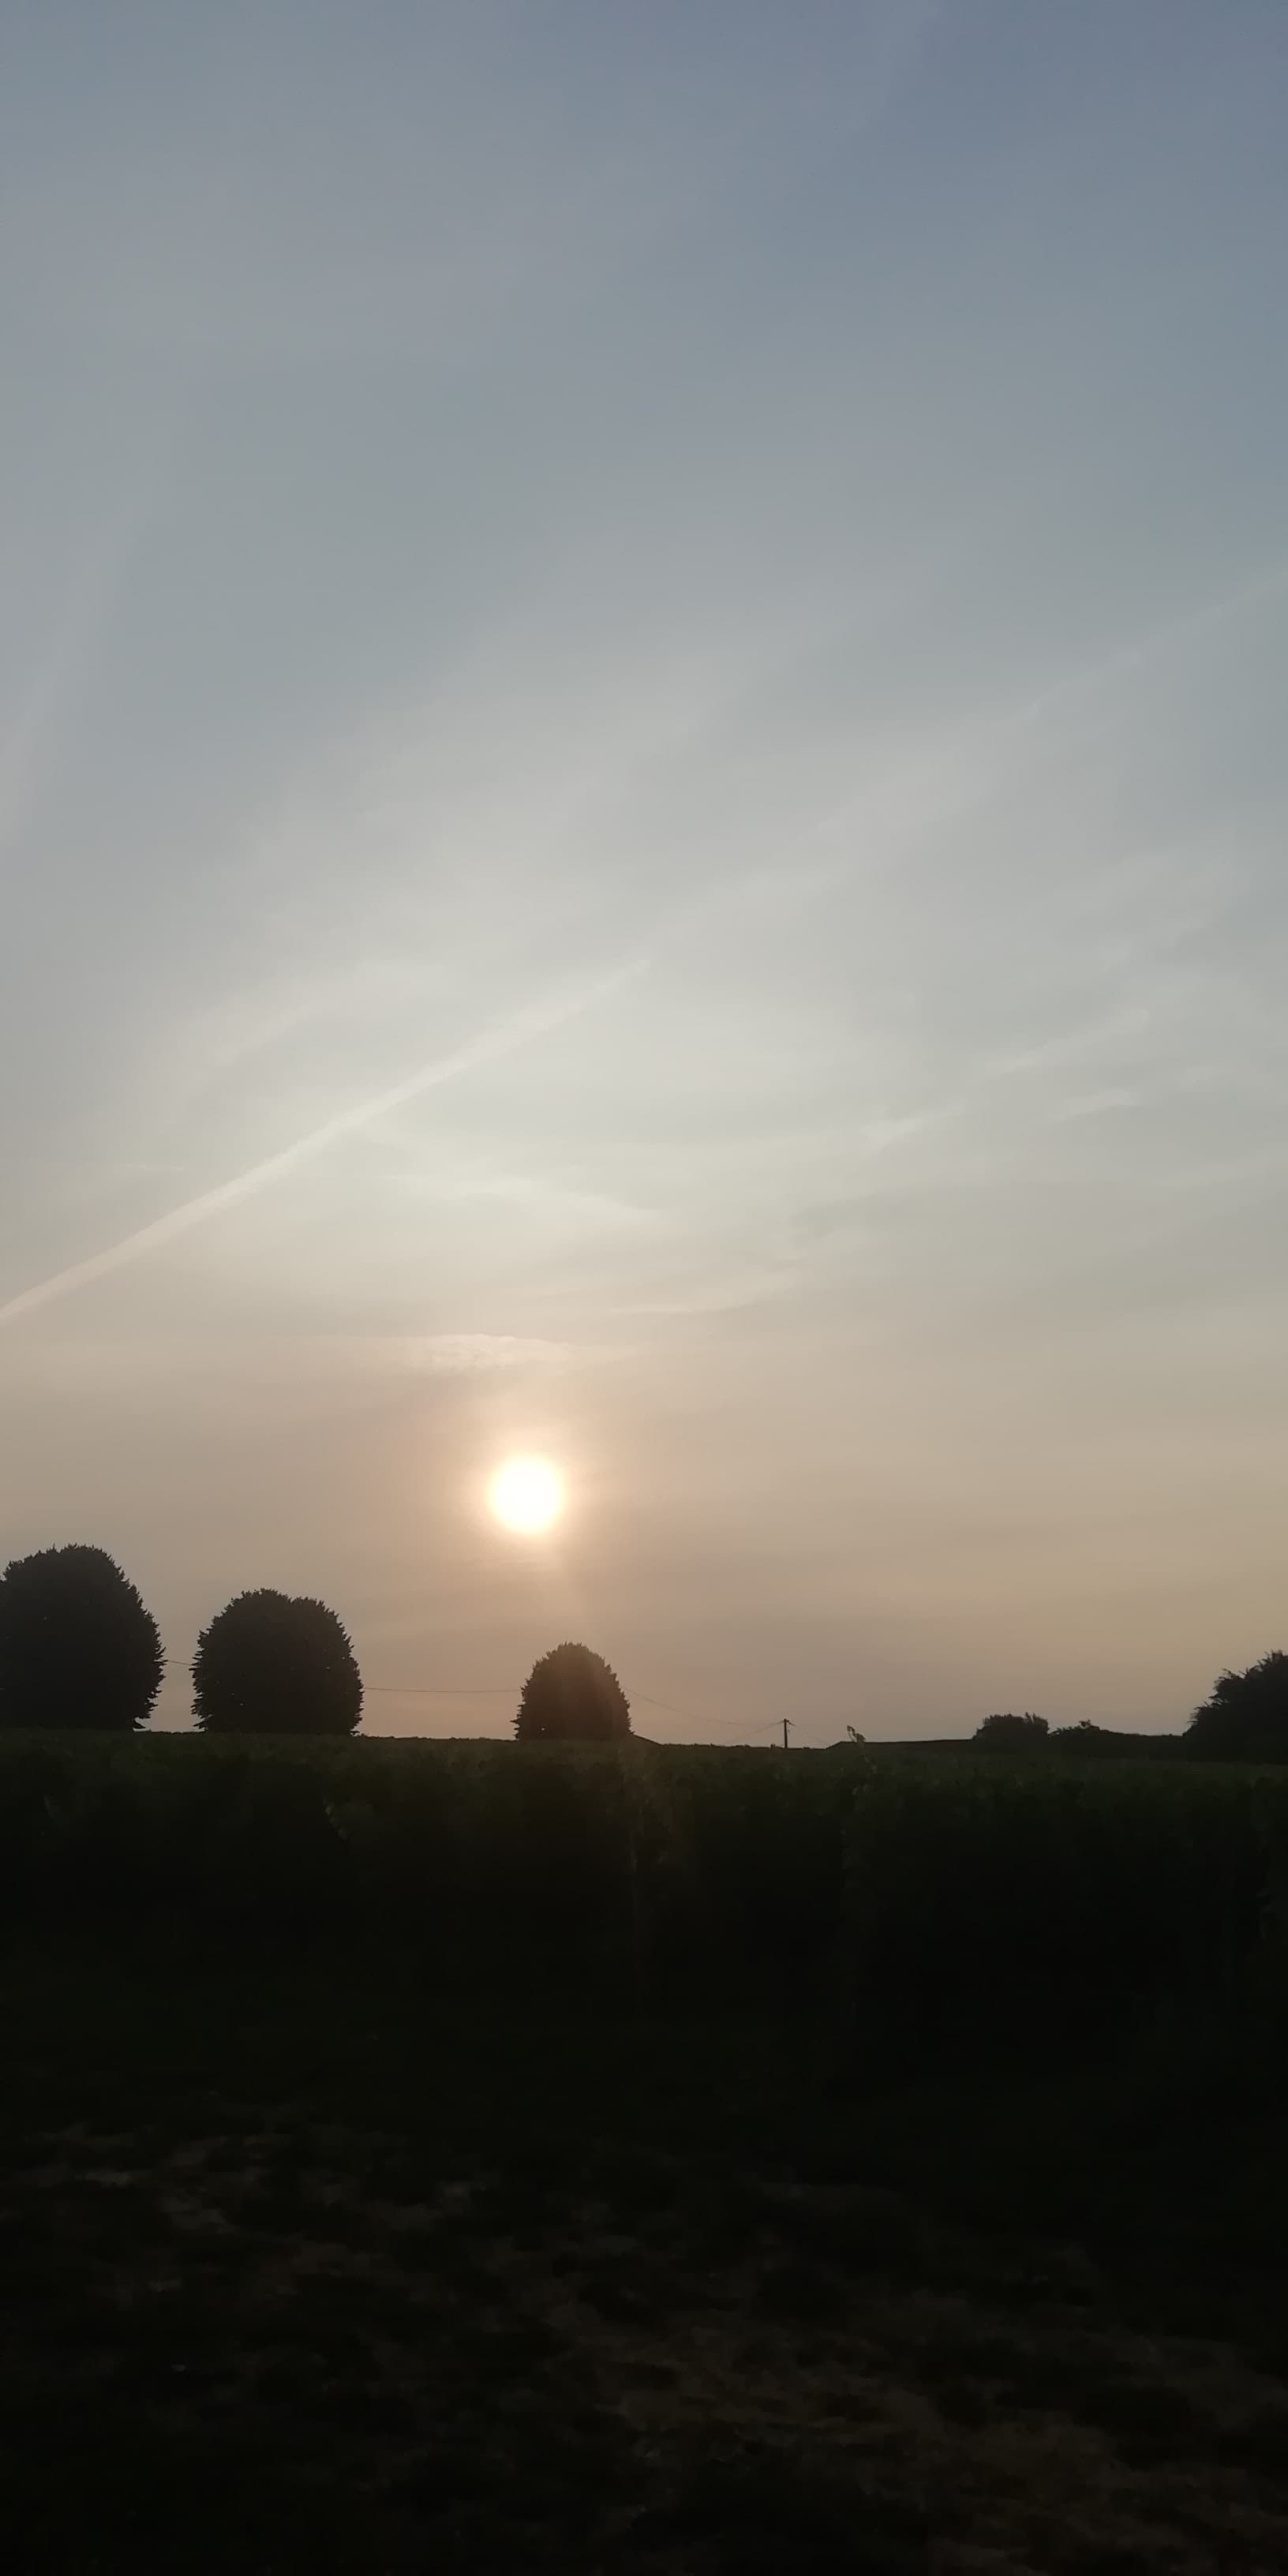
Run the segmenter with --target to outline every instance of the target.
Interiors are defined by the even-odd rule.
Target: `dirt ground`
[[[10,1973],[0,2236],[3,2265],[0,2539],[7,2567],[79,2576],[120,2569],[590,2571],[638,2576],[983,2575],[1002,2570],[1069,2576],[1288,2571],[1288,2330],[1276,2352],[1271,2299],[1251,2339],[1167,2296],[1069,2236],[970,2224],[869,2172],[849,2130],[809,2123],[803,2087],[764,2057],[741,2094],[715,2043],[660,2064],[621,2033],[597,2072],[588,2034],[561,2037],[579,2073],[537,2034],[477,2018],[457,2045],[406,2010],[360,2030],[351,1999],[322,2014],[254,1983],[197,2010],[95,1979]]]

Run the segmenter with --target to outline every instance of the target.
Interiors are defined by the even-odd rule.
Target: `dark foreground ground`
[[[1288,2570],[1288,2126],[1254,2048],[1155,2041],[1103,2076],[953,2079],[892,2092],[841,2081],[835,2042],[799,2022],[673,2021],[433,2002],[390,1973],[302,1964],[255,1974],[81,1957],[0,1961],[5,2083],[0,2201],[5,2286],[0,2394],[0,2561],[13,2571],[218,2570],[610,2571],[636,2576],[809,2576],[814,2569],[928,2576],[1027,2570],[1082,2576]]]

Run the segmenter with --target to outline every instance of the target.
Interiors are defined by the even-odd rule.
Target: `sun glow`
[[[526,1535],[540,1534],[550,1528],[562,1511],[564,1499],[562,1483],[555,1469],[544,1459],[524,1457],[508,1460],[494,1476],[490,1489],[490,1504],[495,1517],[509,1530]]]

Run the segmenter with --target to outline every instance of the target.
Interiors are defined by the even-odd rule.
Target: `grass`
[[[87,2576],[123,2569],[560,2570],[562,2576],[780,2576],[827,2568],[964,2576],[984,2570],[1249,2570],[1288,2566],[1288,2358],[1281,2327],[1288,2252],[1279,2194],[1288,2110],[1229,2027],[1082,2068],[968,2082],[950,2067],[915,2083],[859,2083],[827,2017],[621,2011],[445,1997],[394,1952],[233,1967],[72,1940],[12,1948],[0,1966],[7,2081],[0,2125],[0,2230],[8,2287],[0,2356],[0,2547],[7,2565]]]

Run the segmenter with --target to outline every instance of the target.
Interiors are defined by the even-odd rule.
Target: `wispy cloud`
[[[9,1324],[164,1247],[226,1209],[263,1190],[322,1152],[431,1090],[506,1057],[596,1005],[643,970],[642,959],[621,966],[578,991],[536,1003],[442,1057],[424,1065],[398,1083],[337,1114],[233,1178],[199,1194],[116,1243],[24,1289],[0,1306],[0,1325]]]
[[[138,490],[127,492],[73,564],[60,604],[51,618],[43,650],[37,650],[23,687],[0,728],[0,852],[15,839],[25,822],[56,752],[83,669],[103,631],[115,591],[146,522],[149,507]],[[151,493],[155,494],[161,460],[154,454],[149,459],[153,475]]]
[[[625,1345],[577,1343],[569,1340],[476,1331],[459,1331],[420,1336],[349,1337],[343,1348],[350,1359],[382,1373],[440,1376],[470,1376],[526,1370],[550,1370],[622,1357]]]

